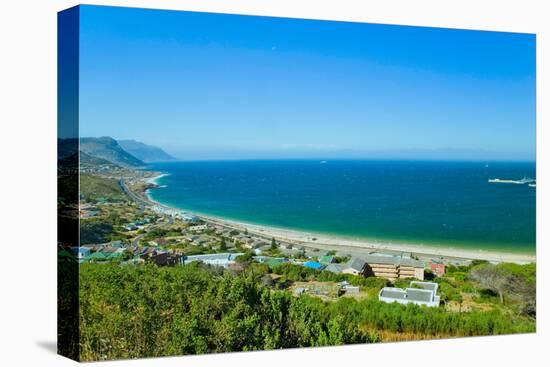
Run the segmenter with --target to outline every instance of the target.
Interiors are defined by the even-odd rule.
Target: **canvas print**
[[[85,5],[58,13],[59,94],[58,155],[58,346],[60,354],[82,361],[87,361],[405,341],[536,332],[536,195],[535,34],[528,34]]]

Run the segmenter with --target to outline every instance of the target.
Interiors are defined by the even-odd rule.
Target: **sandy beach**
[[[150,203],[163,211],[171,214],[180,213],[196,216],[207,222],[242,231],[246,229],[248,233],[263,237],[267,240],[274,238],[279,241],[287,242],[305,247],[323,250],[333,250],[358,256],[365,255],[372,251],[376,251],[392,253],[409,252],[422,259],[439,258],[451,261],[456,260],[486,260],[492,262],[509,262],[521,264],[536,262],[536,256],[532,254],[517,253],[457,248],[402,243],[380,242],[370,240],[349,238],[326,234],[278,228],[270,226],[247,223],[194,212],[171,207],[156,201],[151,197],[149,192],[145,192],[145,196]],[[168,174],[162,174],[146,180],[147,182],[157,184],[157,180]]]
[[[164,173],[148,178],[145,180],[147,184],[153,184],[158,185],[158,181],[160,178],[170,175],[167,173]]]
[[[433,246],[427,246],[415,244],[408,244],[367,241],[362,239],[350,239],[331,235],[276,228],[272,227],[234,221],[210,216],[199,215],[198,216],[209,222],[237,229],[242,231],[246,229],[249,233],[259,235],[267,239],[274,238],[278,240],[302,245],[307,247],[348,252],[367,253],[371,251],[394,252],[409,252],[422,258],[440,258],[470,260],[474,259],[498,262],[530,263],[536,260],[535,255],[481,250],[474,250]]]

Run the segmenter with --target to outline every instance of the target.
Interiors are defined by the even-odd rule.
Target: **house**
[[[108,244],[109,246],[118,248],[122,248],[124,247],[124,243],[120,240],[115,240],[117,241],[113,241]]]
[[[309,260],[311,261],[308,261],[303,264],[304,268],[305,267],[317,270],[322,270],[324,267],[324,265],[318,262]]]
[[[196,261],[199,261],[209,265],[227,267],[231,264],[235,262],[235,259],[239,256],[243,255],[243,253],[221,253],[219,254],[211,254],[199,255],[185,256],[183,259],[183,263],[185,264]]]
[[[70,249],[72,253],[78,260],[80,262],[84,261],[91,253],[90,249],[86,247],[71,247]]]
[[[173,266],[178,265],[183,263],[183,257],[182,255],[167,253],[169,252],[162,252],[151,256],[149,259],[153,262],[158,266]]]
[[[393,255],[387,255],[377,254],[375,255],[369,255],[364,258],[366,263],[364,271],[364,276],[373,276],[387,278],[391,280],[402,278],[415,278],[420,280],[424,280],[424,270],[425,264],[421,261],[408,257]]]
[[[347,294],[359,294],[359,286],[354,286],[350,284],[346,281],[344,281],[340,283],[341,290],[345,292]]]
[[[436,274],[438,276],[443,276],[445,273],[446,267],[445,263],[442,262],[444,261],[437,259],[432,259],[429,264],[430,268],[434,274]]]
[[[99,251],[90,255],[87,259],[88,261],[95,262],[101,262],[113,260],[118,259],[122,257],[122,252],[120,251],[111,252],[109,251]]]
[[[182,219],[187,222],[192,223],[196,223],[200,222],[200,218],[196,216],[188,214],[182,214]]]
[[[107,261],[109,260],[109,256],[107,253],[101,252],[95,252],[88,257],[88,261],[93,262],[100,262]]]
[[[153,256],[157,254],[157,250],[153,248],[147,247],[142,249],[139,255],[143,258],[145,258]]]
[[[99,244],[85,244],[80,246],[80,247],[84,247],[88,249],[93,253],[94,252],[100,251],[104,246]]]
[[[324,255],[319,258],[319,262],[326,265],[331,264],[334,260],[333,256],[328,255]]]
[[[335,273],[341,273],[343,269],[343,265],[339,264],[335,264],[333,263],[326,266],[327,267],[323,270],[329,271]]]
[[[135,223],[131,223],[125,226],[124,227],[125,230],[128,231],[133,231],[138,229],[138,228]]]
[[[366,263],[365,260],[364,260],[357,258],[353,258],[344,265],[341,272],[345,274],[362,275],[364,274],[364,271]]]
[[[97,252],[108,254],[117,254],[115,253],[123,254],[121,253],[125,250],[123,247],[105,246],[104,246]]]
[[[411,303],[419,305],[425,305],[429,307],[435,307],[439,306],[440,300],[440,296],[437,295],[438,284],[431,282],[412,281],[407,289],[388,287],[384,287],[379,293],[379,300],[388,303],[395,303],[407,304]]]
[[[204,225],[196,225],[188,227],[188,231],[196,233],[204,231],[208,229],[208,225],[206,224],[202,224]]]

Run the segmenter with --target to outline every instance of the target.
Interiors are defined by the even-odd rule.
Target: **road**
[[[150,202],[134,193],[128,188],[123,179],[119,179],[119,185],[124,192],[125,193],[133,200],[137,202],[137,203],[141,205],[150,206],[151,204]]]

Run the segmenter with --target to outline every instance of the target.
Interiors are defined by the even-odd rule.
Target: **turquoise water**
[[[525,176],[535,178],[536,170],[535,163],[525,162],[451,162],[330,160],[326,162],[311,160],[251,161],[213,161],[160,163],[152,165],[151,169],[170,173],[158,181],[164,187],[151,191],[152,198],[164,204],[200,213],[251,223],[373,240],[531,253],[535,252],[536,215],[535,210],[536,189],[525,185],[488,183],[488,178],[520,179]]]

